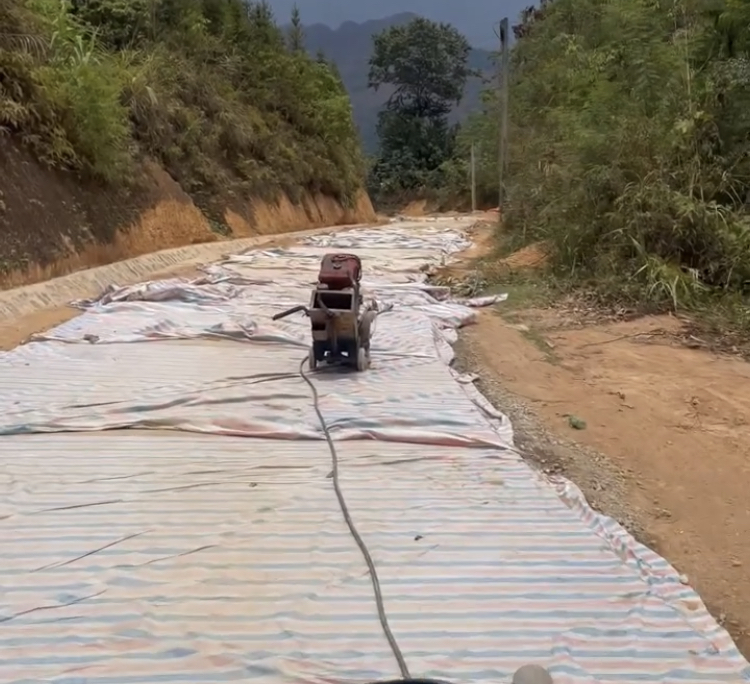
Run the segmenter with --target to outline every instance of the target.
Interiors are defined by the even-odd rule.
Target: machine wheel
[[[357,371],[362,371],[366,370],[369,366],[369,355],[367,351],[364,347],[360,347],[357,352],[357,362],[356,367]]]
[[[312,371],[316,370],[318,363],[315,354],[315,349],[311,348],[309,351],[308,360],[308,368]]]
[[[359,324],[358,334],[361,346],[369,352],[370,348],[371,334],[372,324],[375,317],[375,311],[367,311],[363,316]]]

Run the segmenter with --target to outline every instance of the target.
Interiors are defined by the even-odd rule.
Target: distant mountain
[[[322,24],[305,25],[305,45],[311,55],[321,52],[338,67],[345,85],[351,97],[355,120],[360,129],[366,151],[373,151],[377,143],[375,129],[378,114],[388,97],[388,93],[381,90],[377,92],[368,88],[369,59],[372,53],[372,36],[388,28],[406,24],[418,15],[408,12],[403,12],[385,18],[358,23],[348,20],[335,29]],[[477,106],[482,86],[482,78],[475,78],[468,83],[464,99],[454,115],[459,118]],[[486,74],[492,67],[491,52],[481,49],[473,49],[469,61],[471,67]]]
[[[452,0],[441,2],[437,0],[379,0],[373,3],[348,0],[268,0],[280,24],[287,23],[294,5],[298,6],[303,22],[310,25],[320,23],[330,27],[339,27],[342,23],[351,21],[361,23],[406,12],[420,15],[435,21],[449,23],[453,25],[466,36],[470,43],[480,48],[492,50],[498,44],[493,28],[504,17],[509,17],[512,23],[516,22],[522,10],[531,5],[536,4],[534,0]]]

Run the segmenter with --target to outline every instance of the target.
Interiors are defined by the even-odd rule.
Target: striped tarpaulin
[[[205,278],[112,289],[100,300],[79,303],[84,314],[10,353],[0,355],[0,683],[96,684],[357,682],[399,675],[378,621],[367,568],[341,516],[331,483],[331,459],[306,386],[296,373],[309,337],[305,318],[271,322],[271,314],[305,300],[323,252],[356,251],[364,261],[366,290],[386,311],[377,318],[372,367],[366,374],[321,373],[313,377],[338,448],[344,495],[377,565],[389,620],[413,674],[467,682],[503,682],[526,661],[546,665],[558,683],[732,683],[750,680],[749,666],[691,589],[667,562],[632,539],[617,523],[590,510],[573,484],[539,475],[516,454],[507,418],[482,409],[483,400],[469,383],[457,381],[449,365],[456,327],[471,320],[473,309],[424,284],[420,268],[465,247],[466,219],[440,219],[314,238],[299,246],[233,256],[207,269]]]

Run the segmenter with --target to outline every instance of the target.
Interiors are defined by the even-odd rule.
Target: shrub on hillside
[[[557,273],[593,284],[606,294],[671,306],[698,305],[713,293],[745,293],[750,277],[750,226],[746,206],[750,170],[749,5],[730,0],[714,2],[615,0],[548,0],[538,12],[528,14],[513,52],[513,78],[510,91],[511,127],[505,228],[519,244],[543,239],[552,246]],[[497,103],[490,94],[485,114],[477,115],[463,133],[463,150],[471,139],[481,147],[479,171],[480,192],[496,186]]]
[[[302,51],[289,49],[266,4],[235,0],[152,0],[79,0],[61,3],[57,0],[0,0],[9,15],[45,48],[38,54],[19,43],[0,39],[0,124],[35,144],[45,158],[59,164],[81,168],[108,181],[127,180],[137,158],[144,152],[157,158],[193,192],[209,194],[218,190],[274,197],[281,190],[296,198],[303,191],[322,192],[347,201],[361,185],[363,167],[349,101],[340,81],[325,63],[312,60]]]

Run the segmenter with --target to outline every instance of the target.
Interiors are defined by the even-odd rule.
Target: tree
[[[147,0],[72,0],[71,5],[71,12],[86,24],[98,27],[99,37],[108,47],[119,50],[139,45],[151,29],[149,8]]]
[[[384,108],[378,115],[379,154],[371,170],[371,186],[374,192],[390,194],[402,191],[418,191],[435,182],[442,166],[452,155],[456,132],[449,124],[447,117],[454,105],[462,99],[467,79],[474,74],[467,64],[471,48],[465,37],[452,26],[417,18],[405,25],[390,27],[374,37],[373,55],[370,60],[369,87],[375,90],[385,87],[392,91]]]
[[[439,24],[423,18],[417,18],[402,26],[394,26],[374,36],[373,54],[369,63],[368,86],[376,90],[383,86],[390,86],[394,88],[387,107],[408,110],[418,116],[434,116],[448,114],[452,104],[457,104],[462,98],[466,81],[472,73],[467,64],[471,48],[465,37],[456,29],[448,24]]]
[[[663,308],[736,309],[738,322],[747,329],[747,296],[750,291],[750,196],[750,4],[745,0],[547,0],[522,13],[513,50],[509,100],[512,144],[508,154],[508,202],[503,213],[503,236],[517,245],[542,241],[558,277],[598,290],[603,298]],[[463,129],[471,134],[458,143],[475,142],[480,150],[497,150],[498,128],[497,98],[490,93],[484,111],[474,114]],[[496,154],[480,155],[475,169],[479,191],[497,188]]]
[[[249,38],[250,42],[259,47],[269,48],[275,51],[284,45],[284,38],[283,31],[277,26],[272,9],[267,0],[260,0],[257,2],[247,2],[248,13],[250,22],[249,31]]]
[[[290,26],[288,30],[287,41],[288,47],[290,51],[295,53],[304,52],[304,41],[305,37],[299,10],[296,4],[295,4],[292,10]]]

